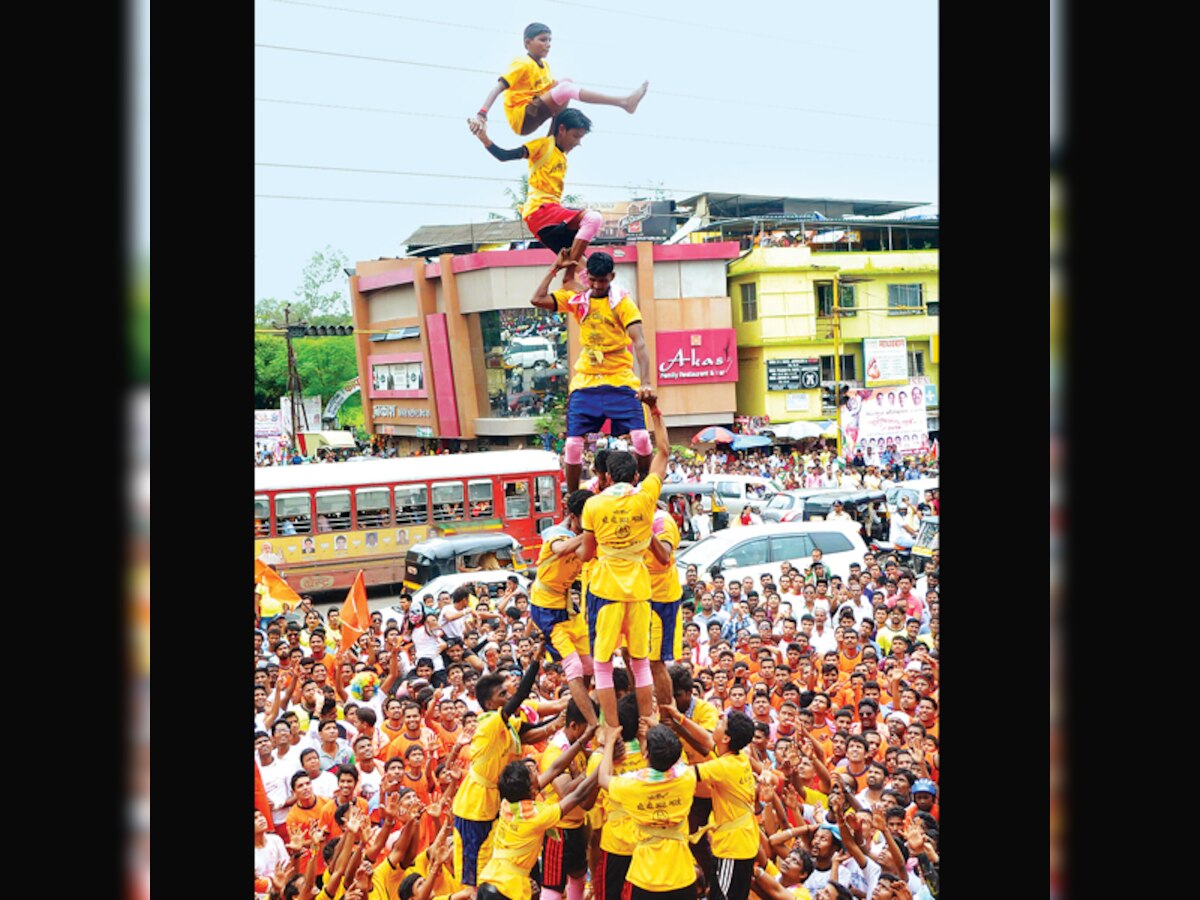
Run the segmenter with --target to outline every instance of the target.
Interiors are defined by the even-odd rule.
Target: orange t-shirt
[[[389,744],[405,731],[403,719],[401,719],[398,727],[394,728],[391,726],[388,719],[384,719],[379,725],[379,729],[386,737]]]
[[[311,824],[320,823],[323,815],[327,812],[332,816],[334,805],[331,800],[326,800],[316,797],[314,805],[305,810],[298,802],[291,807],[286,818],[286,824],[289,834],[295,834],[298,828],[307,840],[309,838]],[[306,849],[297,861],[297,871],[302,871],[308,864],[310,851]],[[323,872],[325,867],[323,858],[318,858],[317,865],[317,874]]]
[[[848,774],[856,780],[856,792],[864,790],[867,786],[866,775],[868,764],[865,760],[862,772],[857,775],[849,771],[849,762],[844,762],[835,768],[835,772]]]
[[[403,732],[388,743],[384,751],[384,763],[398,757],[404,759],[408,747],[415,744],[421,747],[425,751],[427,763],[429,753],[425,746],[423,729],[416,738],[409,738]]]
[[[856,656],[850,657],[846,657],[843,652],[839,650],[837,663],[840,674],[849,676],[853,671],[855,666],[862,662],[862,652],[860,648]]]
[[[340,837],[344,829],[336,823],[334,817],[338,804],[337,799],[330,799],[326,808],[319,818],[320,824],[326,829],[327,839]],[[368,812],[368,802],[360,796],[354,799],[354,804],[365,816]]]
[[[445,729],[440,723],[435,721],[429,726],[437,737],[443,756],[448,755],[456,741],[462,733],[462,724],[452,731]]]

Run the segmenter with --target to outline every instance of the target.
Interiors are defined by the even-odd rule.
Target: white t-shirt
[[[287,860],[289,856],[288,852],[281,838],[277,834],[267,833],[265,837],[266,841],[263,847],[254,846],[254,856],[255,876],[271,878],[279,866]]]
[[[442,609],[439,615],[439,620],[445,639],[462,639],[464,635],[466,622],[469,609],[463,609],[458,617],[448,620],[447,613],[459,614],[452,603]]]
[[[311,780],[313,790],[315,795],[322,799],[328,799],[332,798],[338,787],[338,776],[334,774],[332,770],[323,771],[316,779]]]
[[[367,772],[359,765],[359,774],[358,795],[369,802],[380,790],[383,774],[383,765],[375,759],[373,772]]]
[[[276,761],[265,766],[258,762],[260,773],[269,802],[278,807],[286,801],[290,793],[290,778],[296,769],[291,770],[284,774],[285,768]],[[272,815],[273,825],[277,826],[285,822],[289,809],[285,808],[272,808]]]
[[[416,653],[416,659],[429,658],[432,662],[435,671],[441,671],[444,667],[444,662],[438,647],[440,640],[436,635],[430,635],[424,626],[413,629],[412,638]]]

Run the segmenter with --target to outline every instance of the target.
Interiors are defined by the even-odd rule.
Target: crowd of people
[[[648,562],[655,606],[676,587],[678,646],[656,634],[648,647],[589,635],[598,574],[577,572],[573,552],[601,527],[588,513],[588,490],[571,495],[564,523],[545,535],[535,588],[526,594],[514,576],[496,597],[482,583],[436,597],[401,595],[399,619],[372,613],[370,630],[343,651],[338,607],[322,612],[307,600],[293,614],[255,622],[255,753],[270,809],[255,812],[255,871],[257,896],[363,900],[386,897],[506,900],[624,900],[662,894],[673,900],[929,897],[938,895],[940,551],[920,579],[887,556],[868,554],[843,577],[825,578],[819,555],[787,565],[780,576],[731,582],[689,569],[681,586],[672,563]],[[665,549],[678,539],[661,508],[652,514]],[[666,469],[664,454],[644,489]]]

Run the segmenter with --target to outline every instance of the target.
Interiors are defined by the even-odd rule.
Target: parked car
[[[707,473],[701,476],[701,481],[715,483],[721,500],[732,517],[738,517],[746,505],[755,505],[761,509],[768,501],[771,496],[783,489],[780,484],[771,479],[759,476],[725,474],[721,473]]]
[[[809,488],[786,490],[773,494],[761,513],[764,523],[798,520],[803,520],[804,502],[807,498],[830,494],[846,493],[842,488]]]
[[[860,533],[866,541],[886,538],[888,534],[888,513],[886,509],[886,495],[881,491],[855,490],[790,491],[775,495],[762,516],[765,521],[791,522],[796,521],[822,521],[827,519],[833,510],[833,503],[840,501],[844,512],[861,527]]]
[[[705,510],[711,517],[711,532],[715,533],[728,527],[729,523],[729,514],[722,502],[715,482],[686,482],[675,484],[664,484],[660,493],[660,500],[668,504],[668,508],[674,513],[680,503],[686,503],[689,511],[695,501],[700,500]],[[681,543],[695,540],[690,523],[690,513],[684,515],[684,523],[681,527]]]
[[[676,555],[676,563],[681,581],[685,583],[687,566],[693,563],[702,574],[722,573],[727,581],[752,576],[757,584],[762,574],[769,572],[778,580],[781,562],[787,561],[803,568],[809,564],[814,547],[822,550],[822,559],[830,573],[848,579],[850,563],[861,563],[867,548],[854,522],[816,522],[798,522],[756,525],[727,529],[693,544]]]
[[[511,570],[499,569],[459,573],[437,576],[411,593],[415,600],[421,600],[428,594],[433,596],[435,603],[437,598],[443,591],[451,593],[461,585],[482,582],[488,586],[489,595],[478,599],[493,599],[501,593],[509,577],[516,575],[519,588],[528,593],[531,585],[530,579],[524,575],[515,573]],[[390,617],[401,618],[402,612],[398,606],[390,606],[383,611],[385,620]]]
[[[535,337],[515,338],[504,353],[504,362],[506,366],[513,367],[520,366],[524,368],[546,368],[556,365],[557,357],[555,346],[548,339]]]

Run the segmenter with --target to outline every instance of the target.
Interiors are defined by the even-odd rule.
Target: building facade
[[[822,251],[804,245],[787,247],[755,247],[728,266],[728,287],[738,345],[739,369],[737,408],[745,416],[768,417],[772,424],[803,420],[829,420],[837,408],[827,403],[832,394],[821,389],[839,382],[854,388],[868,387],[866,342],[879,339],[904,338],[909,383],[922,385],[927,413],[927,430],[938,432],[939,343],[938,322],[940,303],[938,250]],[[787,377],[804,369],[819,370],[819,383]]]
[[[434,261],[416,257],[358,262],[349,282],[366,431],[406,452],[434,441],[471,447],[540,445],[539,422],[563,402],[579,347],[579,327],[573,318],[537,310],[529,302],[555,256],[547,249],[520,249],[441,255]],[[617,264],[614,284],[630,294],[642,313],[654,381],[673,442],[685,442],[704,425],[732,423],[737,410],[738,354],[726,274],[726,263],[740,253],[737,242],[670,245],[643,243],[603,246]]]

